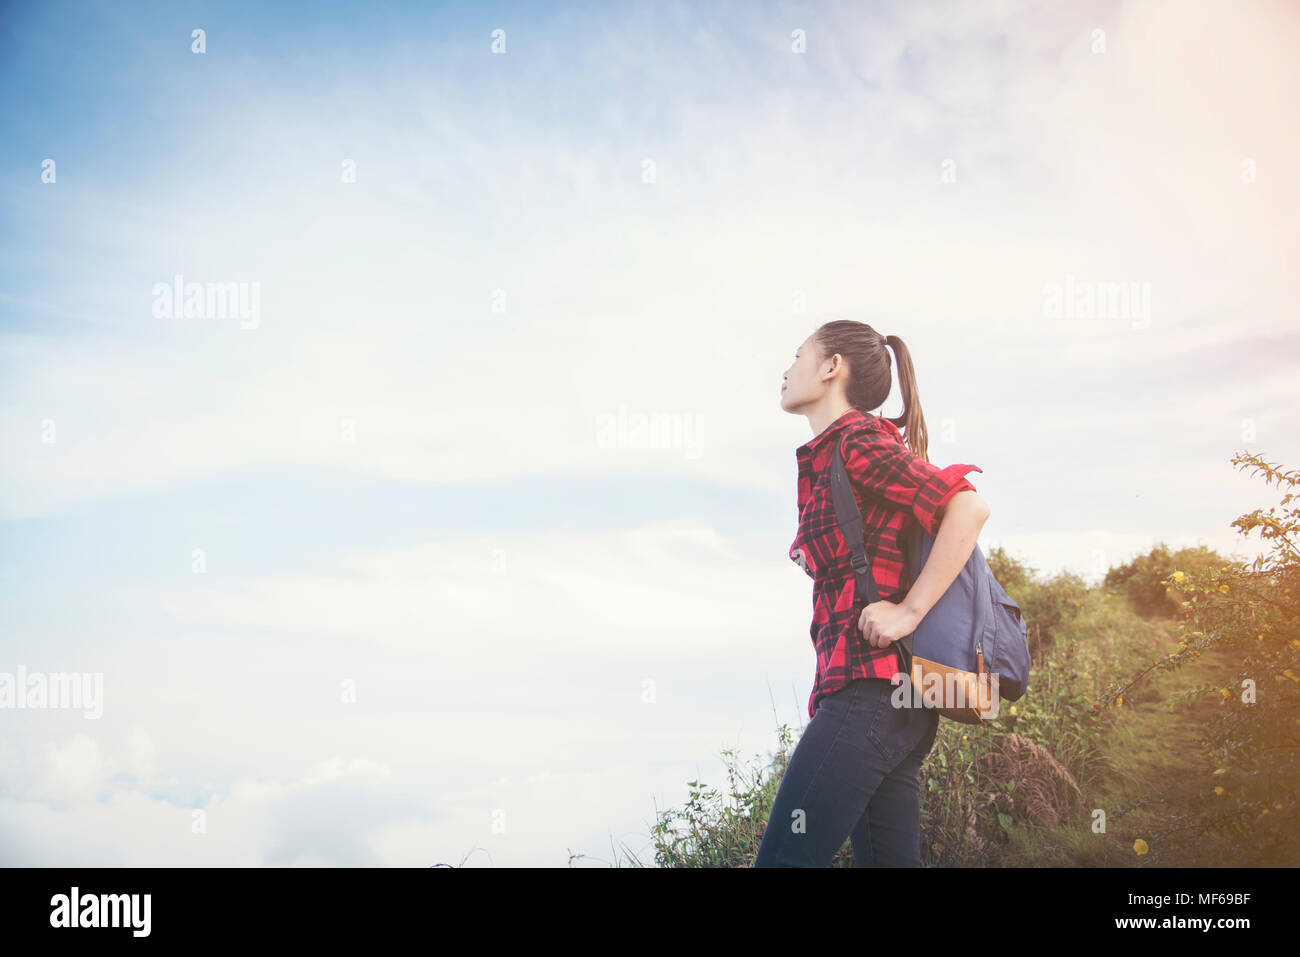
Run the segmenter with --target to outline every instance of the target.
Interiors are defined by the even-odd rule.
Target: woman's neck
[[[814,436],[819,435],[842,416],[853,408],[847,401],[841,400],[837,402],[832,400],[806,414],[813,432]]]

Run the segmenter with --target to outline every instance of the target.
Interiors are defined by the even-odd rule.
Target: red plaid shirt
[[[813,615],[810,632],[817,659],[815,681],[809,700],[809,716],[816,714],[818,698],[843,688],[852,680],[869,677],[893,678],[898,669],[897,651],[891,646],[878,650],[867,645],[856,623],[868,599],[858,595],[848,548],[839,530],[830,489],[830,469],[833,453],[832,438],[840,442],[843,460],[862,514],[866,553],[881,599],[901,602],[910,588],[900,543],[902,534],[915,518],[930,535],[937,533],[939,509],[959,490],[976,490],[963,474],[982,470],[973,465],[953,465],[941,469],[910,452],[897,426],[883,418],[851,408],[812,440],[797,448],[799,527],[788,554],[814,580]]]

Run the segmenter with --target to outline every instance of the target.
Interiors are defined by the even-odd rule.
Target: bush
[[[1231,524],[1245,535],[1257,530],[1272,551],[1249,565],[1227,561],[1205,547],[1172,551],[1162,544],[1109,573],[1096,589],[1069,572],[1041,581],[1033,569],[994,547],[987,555],[992,572],[1023,610],[1034,655],[1029,692],[1014,705],[1005,703],[997,720],[979,728],[941,721],[939,736],[921,771],[922,856],[925,866],[1115,866],[1114,851],[1140,855],[1174,831],[1225,835],[1210,850],[1190,852],[1197,863],[1276,866],[1300,863],[1297,857],[1297,802],[1300,797],[1300,600],[1300,472],[1288,472],[1242,453],[1232,463],[1251,466],[1284,489],[1281,508],[1243,514]],[[753,861],[794,742],[789,728],[781,726],[776,756],[751,776],[729,764],[727,796],[694,781],[686,808],[663,812],[653,830],[658,866],[749,866]],[[1221,681],[1188,689],[1182,698],[1215,702],[1201,740],[1205,762],[1182,759],[1176,772],[1148,779],[1127,750],[1106,745],[1122,704],[1125,709],[1159,695],[1147,678],[1199,658],[1207,674],[1226,660]],[[1093,833],[1088,811],[1104,783],[1131,780],[1136,771],[1157,791],[1132,807],[1155,803],[1172,812],[1130,850]],[[853,866],[847,842],[831,866]],[[1207,776],[1202,790],[1197,782],[1202,766]]]
[[[1212,550],[1201,546],[1172,551],[1162,542],[1149,552],[1124,565],[1109,570],[1102,584],[1125,595],[1139,614],[1146,616],[1175,617],[1180,615],[1182,597],[1176,587],[1171,590],[1168,578],[1177,570],[1187,573],[1201,573],[1223,565],[1224,559]]]
[[[1119,698],[1154,672],[1171,671],[1210,652],[1225,651],[1241,666],[1235,674],[1224,674],[1220,684],[1188,688],[1184,701],[1211,698],[1219,709],[1206,727],[1202,745],[1215,767],[1205,783],[1205,793],[1177,823],[1177,829],[1203,829],[1229,836],[1235,864],[1295,865],[1295,834],[1300,783],[1300,561],[1300,510],[1295,505],[1300,471],[1284,471],[1252,454],[1240,453],[1231,460],[1239,467],[1248,466],[1284,491],[1280,517],[1275,507],[1242,515],[1231,523],[1244,536],[1257,529],[1271,550],[1248,565],[1229,562],[1173,569],[1161,583],[1171,599],[1180,595],[1179,651],[1151,664],[1123,687],[1113,687],[1103,697],[1104,702]]]

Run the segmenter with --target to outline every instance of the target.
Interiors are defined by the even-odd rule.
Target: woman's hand
[[[877,648],[886,648],[893,642],[912,634],[921,618],[904,605],[882,600],[866,605],[859,616],[858,627],[868,645]]]

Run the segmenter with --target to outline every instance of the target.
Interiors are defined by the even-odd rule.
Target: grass
[[[1053,602],[1052,614],[1026,620],[1050,620],[1050,629],[1030,635],[1034,658],[1030,690],[1013,708],[1004,701],[999,719],[979,728],[941,719],[939,734],[922,770],[922,866],[1046,867],[1289,866],[1300,860],[1296,834],[1277,830],[1244,845],[1215,826],[1215,757],[1207,751],[1203,728],[1221,699],[1209,693],[1187,695],[1188,689],[1212,688],[1241,668],[1241,654],[1215,648],[1178,670],[1156,673],[1111,706],[1100,703],[1106,686],[1175,651],[1178,643],[1173,619],[1139,614],[1120,588],[1087,587],[1067,575],[1046,583],[1024,582],[1016,601],[1032,609],[1040,588]],[[687,805],[660,813],[653,829],[654,861],[642,862],[623,848],[613,866],[751,867],[784,770],[798,736],[794,730],[777,723],[775,751],[751,766],[740,765],[733,752],[722,752],[728,769],[725,793],[693,780]],[[830,866],[853,867],[851,845],[846,841]]]

